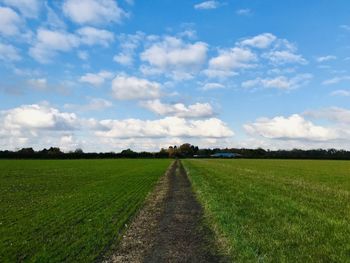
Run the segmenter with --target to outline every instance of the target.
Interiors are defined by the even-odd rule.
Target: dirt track
[[[154,192],[148,198],[145,205],[130,225],[117,249],[107,262],[227,262],[216,254],[214,243],[210,240],[211,235],[209,229],[205,228],[202,223],[203,217],[203,212],[192,191],[190,182],[184,169],[180,161],[175,161],[157,185]]]

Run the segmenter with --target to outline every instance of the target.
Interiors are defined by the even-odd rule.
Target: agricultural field
[[[126,224],[143,203],[147,195],[170,164],[172,160],[124,160],[0,160],[0,262],[91,262],[99,258],[111,244],[116,243],[120,237],[119,233],[124,230]]]
[[[206,221],[215,231],[217,239],[233,262],[350,262],[350,162],[344,161],[265,160],[243,160],[184,160],[183,163],[187,171],[194,190],[206,213]]]

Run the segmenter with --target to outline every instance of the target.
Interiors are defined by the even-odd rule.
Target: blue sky
[[[350,2],[343,0],[330,1],[322,0],[297,1],[287,0],[185,1],[87,0],[44,1],[33,0],[0,0],[0,149],[59,147],[66,151],[82,148],[86,151],[118,151],[129,147],[138,150],[157,150],[161,147],[187,142],[204,147],[261,147],[273,149],[308,148],[350,148],[350,16]]]

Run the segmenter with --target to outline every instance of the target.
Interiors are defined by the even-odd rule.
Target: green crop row
[[[117,242],[128,221],[131,217],[143,203],[147,195],[170,164],[170,160],[44,160],[2,160],[0,166],[0,262],[14,262],[18,261],[35,262],[92,262],[102,255],[111,244]]]
[[[183,160],[185,167],[189,174],[194,190],[204,207],[208,224],[215,230],[217,239],[221,246],[234,262],[350,262],[350,162],[344,161],[260,160]]]

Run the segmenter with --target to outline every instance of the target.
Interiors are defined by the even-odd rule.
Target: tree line
[[[128,149],[118,152],[99,152],[101,153],[91,152],[87,153],[80,149],[76,149],[75,151],[65,152],[61,151],[61,149],[57,147],[36,151],[32,148],[23,148],[19,150],[13,151],[4,150],[0,152],[0,158],[3,159],[96,159],[119,158],[210,158],[212,154],[223,153],[235,153],[240,158],[274,159],[320,159],[343,160],[350,160],[350,151],[333,149],[321,149],[303,150],[299,149],[287,150],[267,150],[260,148],[255,149],[239,148],[216,148],[212,149],[208,148],[201,149],[197,146],[186,143],[179,146],[169,146],[167,149],[163,148],[157,152],[145,152],[147,151],[138,152]]]

